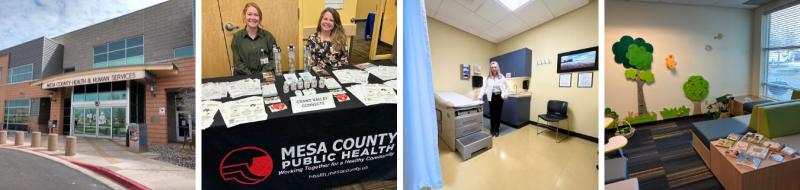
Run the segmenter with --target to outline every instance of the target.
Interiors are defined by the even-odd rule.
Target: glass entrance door
[[[95,108],[85,108],[84,111],[85,122],[84,129],[84,134],[90,136],[97,136],[97,123],[96,119],[97,113],[97,109]]]
[[[189,139],[191,139],[194,132],[194,118],[192,117],[192,113],[187,111],[178,111],[177,114],[176,126],[177,128],[177,141],[183,142],[184,138]]]
[[[72,119],[74,119],[73,125],[73,131],[75,135],[81,135],[85,134],[84,129],[85,124],[86,126],[86,120],[84,114],[84,109],[82,108],[74,108],[73,112],[72,113]]]
[[[111,108],[98,108],[97,111],[96,121],[98,129],[97,137],[110,138],[111,136],[111,127],[112,113]]]
[[[75,135],[84,136],[104,138],[120,137],[124,137],[126,133],[126,107],[75,107],[73,110],[72,117],[74,121],[72,126]]]

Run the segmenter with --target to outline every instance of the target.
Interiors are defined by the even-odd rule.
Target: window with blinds
[[[781,100],[788,100],[794,90],[800,90],[800,4],[796,4],[767,14],[768,19],[767,32],[767,46],[763,49],[767,56],[766,63],[766,80],[762,83],[764,88],[763,95],[769,98]]]

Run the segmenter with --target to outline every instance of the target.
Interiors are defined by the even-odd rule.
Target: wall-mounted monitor
[[[557,73],[573,72],[582,71],[591,71],[598,70],[598,46],[577,50],[558,54],[558,58]]]

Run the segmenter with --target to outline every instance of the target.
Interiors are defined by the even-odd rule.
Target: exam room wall
[[[473,98],[477,95],[475,90],[471,86],[471,80],[460,80],[460,64],[481,65],[483,72],[483,76],[488,71],[489,63],[489,59],[495,55],[495,44],[471,34],[431,18],[427,18],[428,26],[428,33],[430,48],[434,90],[436,92],[454,92]]]
[[[657,113],[658,117],[662,119],[659,113],[663,108],[686,106],[693,110],[693,103],[683,95],[682,84],[692,75],[702,75],[709,83],[709,93],[705,100],[711,104],[716,97],[729,93],[736,96],[750,94],[751,82],[751,74],[757,71],[751,67],[751,54],[752,12],[748,9],[741,9],[654,3],[645,3],[613,0],[606,1],[605,36],[605,105],[612,108],[623,117],[627,117],[629,112],[637,112],[636,83],[624,79],[624,67],[614,62],[611,46],[624,35],[643,38],[654,47],[652,69],[655,76],[655,83],[643,87],[648,111]],[[673,72],[666,68],[665,59],[668,54],[673,54],[677,62],[677,69]],[[712,37],[721,32],[724,36],[722,40],[716,40]],[[713,47],[712,51],[704,50],[706,43]],[[704,113],[706,103],[701,104]]]
[[[593,71],[593,84],[591,88],[577,88],[577,76],[579,72],[572,73],[572,82],[569,88],[558,88],[557,54],[574,50],[598,46],[598,1],[592,1],[586,5],[499,43],[494,55],[499,55],[525,47],[532,49],[532,73],[529,90],[532,94],[530,110],[530,120],[536,121],[539,114],[545,114],[548,100],[560,100],[568,102],[568,110],[570,130],[582,134],[598,138],[597,130],[598,110],[598,93],[599,77],[597,71]],[[535,61],[547,59],[552,64],[536,65]],[[566,125],[562,122],[562,126]]]

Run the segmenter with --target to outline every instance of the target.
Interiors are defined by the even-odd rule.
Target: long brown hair
[[[328,12],[333,16],[334,22],[334,27],[331,32],[331,40],[333,43],[333,48],[339,51],[343,51],[346,45],[345,35],[343,27],[341,21],[339,13],[333,8],[328,7],[323,10],[320,14],[316,31],[319,35],[321,32],[321,22],[323,18],[325,13]]]
[[[250,3],[245,4],[244,8],[242,12],[242,16],[244,23],[246,29],[247,23],[247,10],[250,6],[251,7],[255,8],[259,15],[259,21],[258,26],[261,27],[261,23],[263,20],[263,16],[262,12],[260,8],[257,4],[253,2],[248,2]]]

